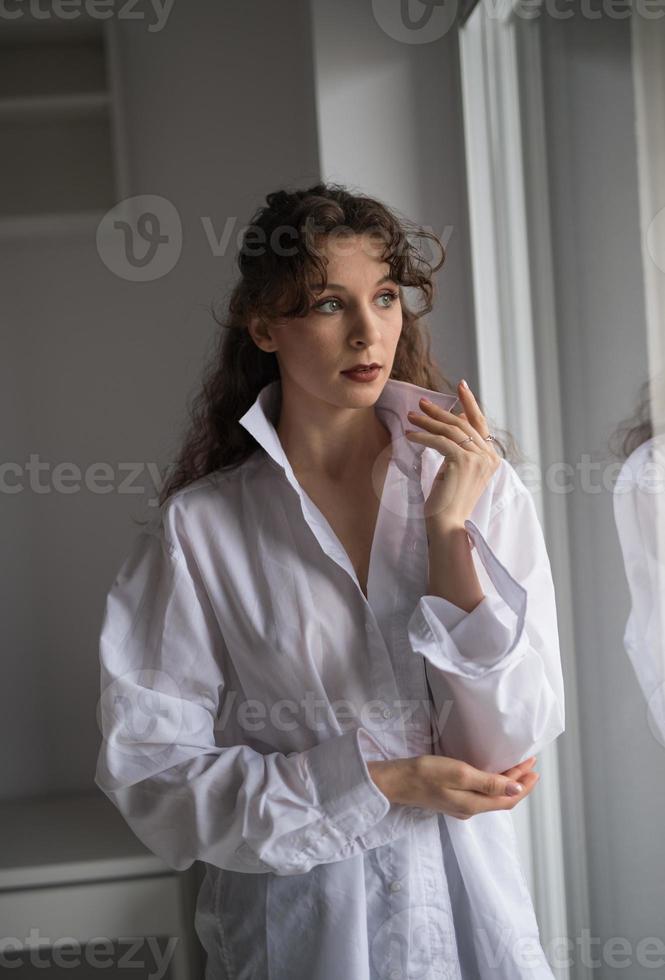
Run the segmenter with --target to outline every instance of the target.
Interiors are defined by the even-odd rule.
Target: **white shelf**
[[[0,120],[22,118],[30,119],[46,116],[50,117],[59,116],[82,116],[100,114],[108,111],[110,100],[108,92],[97,92],[45,95],[16,96],[0,98]]]
[[[88,211],[36,214],[16,215],[9,217],[0,217],[0,240],[47,238],[67,236],[82,236],[95,235],[98,225],[106,212],[102,210],[90,210]]]
[[[12,951],[38,948],[45,956],[53,937],[69,937],[83,946],[102,937],[123,942],[125,937],[166,937],[177,940],[167,975],[175,980],[191,980],[202,975],[201,950],[194,929],[194,911],[199,882],[195,866],[181,874],[151,853],[134,835],[115,806],[100,791],[95,795],[44,798],[0,803],[0,918],[3,936],[11,936],[16,941]],[[111,976],[118,976],[122,961],[112,965]],[[37,970],[27,965],[30,977]],[[76,968],[76,977],[86,973]]]
[[[28,17],[7,24],[0,42],[0,136],[8,150],[0,159],[0,240],[61,237],[94,235],[99,221],[124,190],[124,171],[118,159],[123,134],[118,119],[119,108],[115,32],[106,19],[88,23],[79,30],[72,24],[31,24]]]
[[[0,803],[0,892],[13,889],[161,875],[177,873],[146,848],[133,833],[113,804],[102,795],[50,798]]]

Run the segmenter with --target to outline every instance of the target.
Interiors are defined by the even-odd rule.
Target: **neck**
[[[276,430],[285,453],[295,474],[316,474],[337,482],[354,481],[360,474],[371,471],[377,457],[391,442],[391,434],[378,417],[373,406],[359,409],[334,407],[319,400],[305,409],[286,398],[282,401]]]

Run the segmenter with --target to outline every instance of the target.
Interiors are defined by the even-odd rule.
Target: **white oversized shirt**
[[[630,596],[630,608],[623,635],[623,644],[647,704],[647,718],[651,731],[665,747],[665,434],[657,434],[638,446],[624,462],[613,488],[613,510]]]
[[[456,398],[390,378],[374,408],[392,436],[391,457],[375,529],[365,598],[348,555],[323,514],[298,483],[276,432],[281,381],[266,384],[240,422],[257,442],[257,451],[235,470],[205,476],[169,497],[153,527],[139,533],[108,594],[100,638],[102,742],[95,779],[145,845],[175,869],[206,863],[194,921],[208,956],[206,978],[280,980],[543,980],[552,978],[522,869],[510,810],[489,811],[464,820],[424,808],[390,803],[369,776],[366,761],[433,753],[453,756],[497,773],[538,752],[564,730],[564,699],[554,591],[547,552],[531,494],[504,458],[465,524],[485,598],[470,612],[428,593],[428,547],[422,506],[444,457],[405,438],[406,413],[423,394],[449,409]]]

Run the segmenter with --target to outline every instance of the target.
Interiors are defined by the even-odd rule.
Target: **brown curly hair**
[[[639,402],[632,417],[621,421],[613,431],[608,439],[607,444],[611,454],[621,460],[625,460],[641,445],[653,437],[654,431],[651,414],[650,382],[648,378],[640,387]]]
[[[335,183],[320,183],[303,190],[269,192],[265,205],[258,208],[244,234],[237,261],[241,276],[230,293],[227,312],[219,316],[211,305],[210,313],[221,328],[213,357],[206,369],[199,392],[189,406],[189,428],[171,473],[159,494],[160,507],[174,492],[215,471],[237,467],[259,447],[254,437],[238,422],[265,385],[281,376],[275,353],[260,350],[246,327],[253,317],[267,323],[276,319],[307,316],[316,295],[309,284],[316,281],[322,292],[327,282],[324,255],[320,248],[321,237],[333,233],[379,235],[384,242],[383,259],[389,263],[392,277],[399,286],[403,323],[390,377],[442,392],[457,394],[456,387],[441,372],[431,357],[429,331],[419,320],[431,310],[434,291],[432,276],[445,262],[446,250],[437,235],[399,217],[380,201]],[[429,239],[442,252],[440,261],[432,266],[417,243],[417,239]],[[417,312],[408,306],[403,290],[407,286],[419,291],[425,302]],[[274,247],[287,231],[290,245]],[[497,439],[496,448],[505,457],[506,447]]]

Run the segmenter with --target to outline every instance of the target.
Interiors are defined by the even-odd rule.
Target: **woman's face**
[[[389,278],[390,270],[388,263],[381,260],[382,242],[368,236],[348,235],[326,240],[322,248],[328,261],[326,268],[328,281],[325,291],[319,293],[308,315],[303,318],[294,318],[269,327],[269,331],[280,368],[282,384],[302,389],[310,395],[340,407],[361,407],[374,404],[389,377],[402,327],[402,314],[398,285]],[[358,364],[374,362],[382,366],[375,380],[360,384],[340,373]],[[320,291],[321,282],[312,285]]]

